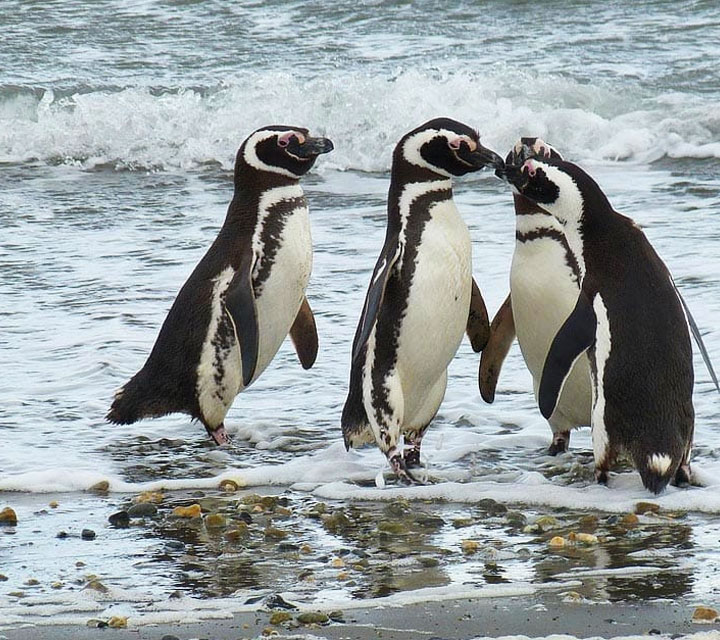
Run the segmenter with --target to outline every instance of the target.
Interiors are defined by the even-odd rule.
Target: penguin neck
[[[254,225],[260,212],[259,211],[264,195],[279,189],[285,189],[296,192],[299,188],[299,178],[293,178],[281,174],[265,171],[260,171],[246,164],[242,171],[236,170],[234,195],[228,209],[224,225],[235,227],[239,225],[243,226]]]
[[[388,196],[388,216],[389,226],[400,229],[405,227],[413,209],[412,205],[417,198],[432,192],[447,192],[447,199],[452,199],[452,179],[448,177],[425,168],[411,164],[396,154],[394,158],[391,174],[391,179]]]

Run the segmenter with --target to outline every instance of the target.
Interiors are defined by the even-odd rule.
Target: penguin
[[[462,123],[446,118],[436,118],[403,135],[393,152],[387,211],[388,218],[385,241],[374,269],[353,343],[348,395],[342,412],[341,423],[346,449],[374,442],[386,456],[395,475],[407,483],[417,482],[410,469],[420,464],[420,446],[425,431],[438,410],[445,393],[448,367],[466,331],[475,351],[480,351],[487,341],[489,328],[486,308],[480,291],[472,276],[471,242],[468,230],[453,201],[452,178],[476,171],[489,164],[499,167],[504,163],[499,156],[481,145],[477,132]]]
[[[319,348],[315,320],[305,294],[312,266],[312,249],[308,207],[299,179],[310,170],[318,156],[334,149],[330,139],[310,136],[306,128],[276,124],[256,130],[242,144],[237,153],[234,172],[234,194],[220,232],[177,295],[144,366],[116,393],[106,419],[112,423],[129,424],[146,417],[157,417],[176,412],[184,413],[201,422],[217,445],[230,441],[223,422],[235,396],[253,383],[263,373],[289,332],[302,366],[307,369],[313,366]]]
[[[489,341],[481,356],[479,372],[479,385],[482,398],[489,403],[493,402],[500,369],[515,336],[527,367],[532,375],[534,393],[537,400],[543,365],[552,340],[573,309],[580,290],[580,273],[578,264],[565,236],[561,223],[530,199],[519,193],[514,193],[516,229],[516,240],[510,274],[510,293],[492,321]],[[551,455],[567,452],[571,431],[581,426],[589,426],[592,401],[591,381],[588,357],[584,353],[573,365],[553,413],[548,420],[554,437],[547,452]],[[562,159],[558,151],[539,138],[521,138],[508,153],[505,163],[511,166],[520,164],[530,157]]]
[[[591,427],[596,480],[607,485],[609,468],[620,451],[629,454],[645,486],[651,493],[660,493],[669,482],[683,487],[691,482],[690,457],[694,431],[693,368],[690,338],[682,301],[670,273],[640,228],[629,218],[615,211],[597,183],[581,167],[558,158],[534,156],[504,170],[504,175],[517,191],[559,221],[579,272],[580,289],[572,311],[554,337],[543,366],[538,392],[539,409],[546,419],[552,415],[574,363],[586,353],[589,360],[592,383]]]

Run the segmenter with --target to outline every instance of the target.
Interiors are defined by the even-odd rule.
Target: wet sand
[[[634,635],[656,635],[677,636],[715,630],[720,638],[720,624],[702,625],[691,622],[693,607],[686,604],[666,602],[653,604],[592,604],[556,602],[553,596],[545,595],[535,597],[464,599],[409,604],[399,607],[371,607],[356,609],[346,613],[344,622],[333,622],[327,625],[269,625],[270,611],[266,610],[237,614],[231,619],[190,624],[169,624],[123,629],[102,629],[73,626],[27,627],[0,631],[0,638],[11,640],[94,640],[106,637],[115,640],[162,640],[164,636],[173,636],[181,640],[196,638],[255,638],[273,628],[281,637],[309,635],[330,640],[349,638],[360,640],[380,638],[384,640],[407,640],[423,637],[448,640],[515,635],[542,637],[554,634],[567,634],[580,638],[600,636],[606,638]]]

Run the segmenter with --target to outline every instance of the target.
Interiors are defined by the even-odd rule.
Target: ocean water
[[[349,373],[350,346],[372,268],[383,241],[390,157],[398,137],[433,116],[451,116],[479,129],[484,144],[503,155],[520,135],[540,135],[592,173],[617,209],[637,220],[665,261],[696,318],[713,362],[720,368],[720,230],[720,73],[716,65],[720,28],[715,2],[487,2],[292,2],[108,1],[64,3],[4,0],[0,19],[5,37],[0,56],[0,505],[16,508],[19,525],[0,529],[0,623],[57,621],[59,612],[112,612],[117,601],[139,620],[143,606],[181,592],[200,612],[214,598],[288,591],[309,601],[367,599],[436,588],[476,588],[501,582],[522,591],[574,579],[583,597],[601,602],[664,598],[690,602],[719,597],[716,517],[720,510],[720,399],[696,349],[694,470],[704,487],[668,491],[654,500],[631,469],[619,469],[607,489],[593,485],[589,430],[573,433],[570,453],[555,459],[544,455],[551,433],[534,404],[531,381],[516,345],[505,363],[494,404],[483,404],[476,387],[478,358],[464,342],[451,366],[446,398],[423,446],[431,485],[421,487],[375,486],[386,463],[375,448],[345,453],[338,425]],[[200,426],[180,415],[119,427],[103,421],[114,391],[142,365],[176,293],[219,229],[232,193],[232,162],[239,143],[255,128],[272,123],[298,124],[331,138],[336,146],[303,182],[311,210],[315,256],[308,296],[317,320],[321,349],[314,369],[303,371],[288,341],[260,380],[237,400],[227,417],[233,446],[216,449]],[[474,273],[492,315],[505,297],[515,236],[509,188],[487,170],[456,182],[455,197],[473,238]],[[159,516],[116,530],[107,518],[147,490],[164,490]],[[594,517],[600,544],[587,550],[550,551],[548,538],[590,525],[582,517]],[[213,532],[199,519],[187,523],[170,517],[170,508],[200,501],[205,513],[223,513],[228,525]],[[620,529],[617,519],[651,497],[662,511]],[[243,509],[254,516],[246,539],[232,540],[226,535]],[[99,598],[86,598],[91,573],[113,590]],[[364,554],[370,566],[342,571],[335,560]],[[527,519],[520,528],[490,499]],[[285,506],[263,504],[254,495],[280,496]],[[480,552],[463,553],[462,540],[478,541]],[[217,489],[225,478],[237,483],[237,493]],[[80,538],[83,527],[95,530],[95,541]],[[556,518],[555,525],[534,525],[543,515]],[[330,519],[342,512],[348,526]]]

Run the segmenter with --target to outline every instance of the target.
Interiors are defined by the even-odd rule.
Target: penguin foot
[[[403,453],[406,468],[417,468],[421,467],[420,454],[420,447],[419,443],[405,449]]]
[[[547,451],[549,455],[554,456],[567,452],[569,445],[570,432],[567,431],[554,433],[552,442]]]
[[[607,486],[608,482],[608,471],[605,469],[595,469],[595,476],[597,483],[603,485]]]
[[[219,446],[230,443],[231,440],[225,429],[224,424],[222,424],[214,430],[208,432],[215,443],[215,444]]]
[[[405,458],[400,453],[396,453],[388,458],[392,470],[399,480],[409,485],[423,485],[424,483],[412,474],[409,470]]]
[[[692,477],[689,464],[682,464],[678,469],[671,483],[674,486],[681,488],[687,488],[693,485]]]

